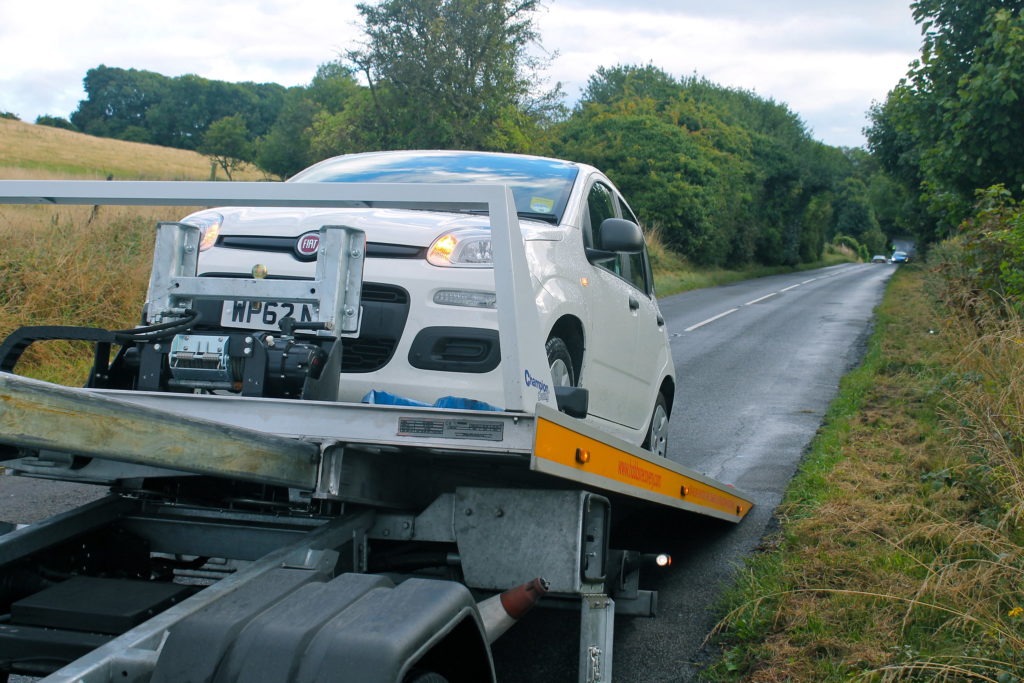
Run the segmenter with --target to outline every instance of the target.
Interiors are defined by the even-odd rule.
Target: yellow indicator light
[[[590,461],[590,453],[588,450],[577,448],[575,455],[576,462],[580,464],[585,464]]]
[[[445,260],[450,261],[453,253],[458,244],[458,240],[453,236],[449,234],[442,237],[435,242],[431,249],[431,256],[439,257]]]
[[[688,488],[685,486],[681,486],[680,491],[680,495],[681,497],[685,497],[689,492]]]
[[[736,507],[736,515],[738,516],[742,514],[742,507],[738,505]]]
[[[580,282],[583,287],[585,287],[589,286],[589,279],[586,277],[580,277]]]
[[[212,223],[205,228],[200,242],[199,251],[204,251],[212,247],[216,242],[219,235],[220,223],[219,221]]]
[[[262,264],[257,264],[252,267],[251,272],[253,278],[258,279],[264,279],[268,274],[268,269],[266,265]]]

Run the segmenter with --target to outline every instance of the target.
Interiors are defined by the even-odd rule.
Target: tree
[[[69,130],[77,131],[77,128],[69,121],[65,118],[47,115],[41,115],[36,118],[35,124],[40,125],[47,126]]]
[[[611,67],[598,67],[595,73],[588,80],[588,84],[581,96],[581,101],[590,103],[607,105],[619,100],[628,99],[646,98],[658,103],[668,103],[680,92],[680,83],[673,77],[658,67],[649,64],[644,66],[622,65]]]
[[[310,131],[317,108],[316,103],[308,97],[303,89],[296,88],[289,93],[277,119],[267,134],[259,139],[256,144],[255,161],[260,168],[283,178],[287,178],[315,162],[310,151]]]
[[[1024,191],[1024,161],[1015,149],[1024,133],[1024,0],[917,0],[912,5],[915,20],[921,25],[924,37],[920,59],[911,64],[908,74],[871,113],[872,124],[866,131],[870,148],[885,167],[919,199],[918,207],[908,207],[907,216],[918,215],[918,238],[928,242],[946,235],[970,212],[976,188],[1002,183],[1018,198]]]
[[[347,52],[348,59],[368,80],[373,106],[371,121],[379,124],[382,146],[392,148],[450,148],[497,149],[514,140],[524,144],[536,138],[532,133],[560,114],[561,89],[535,91],[544,63],[531,55],[529,48],[539,42],[533,18],[541,0],[384,0],[376,5],[358,4],[367,40],[361,49]]]
[[[251,160],[252,149],[245,123],[241,115],[235,115],[224,117],[212,123],[206,131],[199,146],[199,151],[210,158],[212,162],[223,169],[228,179],[232,180],[232,173],[247,161]]]
[[[881,232],[870,201],[867,188],[861,180],[851,177],[840,183],[834,205],[835,217],[835,234],[852,236],[861,243],[867,243],[868,248],[876,251],[884,247],[885,239]],[[868,235],[872,241],[868,242]]]
[[[86,72],[83,85],[88,98],[79,102],[78,109],[71,114],[70,121],[81,131],[91,135],[120,138],[126,129],[133,127],[137,130],[148,130],[147,117],[149,110],[164,99],[171,79],[156,73],[142,70],[113,68],[101,65]],[[138,141],[151,142],[152,138]]]

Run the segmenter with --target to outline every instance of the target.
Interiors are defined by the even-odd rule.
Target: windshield
[[[543,158],[473,152],[445,151],[390,152],[347,155],[329,159],[301,172],[292,178],[290,182],[331,182],[504,184],[511,189],[518,215],[558,224],[561,219],[578,171],[576,166],[568,162]]]

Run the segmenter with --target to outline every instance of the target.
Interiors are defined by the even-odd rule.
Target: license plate
[[[282,319],[289,316],[300,322],[314,322],[313,307],[309,304],[285,303],[250,301],[225,301],[222,311],[221,325],[228,327],[280,331],[279,323]]]

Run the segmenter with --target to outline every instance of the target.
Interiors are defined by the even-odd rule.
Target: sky
[[[628,9],[622,0],[545,0],[535,19],[543,48],[553,60],[544,73],[550,84],[560,82],[571,105],[599,66],[651,64],[676,77],[696,75],[784,103],[800,116],[815,138],[833,146],[863,146],[867,112],[873,101],[881,101],[905,73],[920,49],[920,29],[913,23],[908,0],[636,0]],[[273,82],[288,86],[309,84],[318,66],[357,46],[362,37],[355,0],[249,0],[245,1],[161,0],[157,2],[0,0],[0,112],[8,111],[31,123],[41,114],[68,118],[85,96],[81,83],[87,71],[98,65],[154,71],[170,77],[190,73],[215,80]]]

